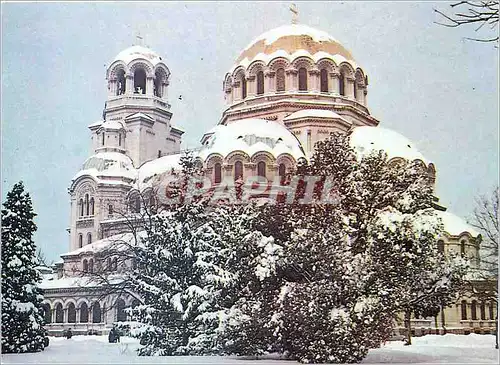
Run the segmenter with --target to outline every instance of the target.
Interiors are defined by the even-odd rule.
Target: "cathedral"
[[[335,132],[349,133],[352,147],[360,154],[383,149],[390,159],[419,160],[435,182],[436,167],[420,153],[413,143],[397,132],[379,127],[379,121],[371,115],[368,106],[369,78],[350,52],[337,40],[323,31],[294,22],[266,32],[255,39],[239,54],[230,70],[221,76],[222,92],[226,105],[219,122],[202,136],[199,147],[194,150],[197,162],[213,184],[219,184],[226,178],[265,177],[269,182],[281,177],[301,159],[309,159],[315,143]],[[50,334],[58,336],[67,328],[72,328],[74,334],[107,333],[114,323],[127,320],[125,308],[137,305],[141,300],[129,291],[105,296],[99,295],[99,283],[87,279],[100,272],[119,274],[133,265],[133,261],[119,261],[111,255],[104,257],[99,253],[124,234],[125,221],[142,209],[133,194],[151,184],[155,177],[179,168],[183,130],[175,125],[169,102],[168,91],[171,73],[160,54],[139,44],[120,52],[106,70],[107,96],[102,120],[89,125],[92,155],[87,158],[69,184],[70,206],[69,249],[51,270],[45,270],[42,285],[45,293],[44,310]],[[495,330],[496,306],[492,301],[483,302],[471,295],[461,297],[457,303],[446,308],[435,318],[414,318],[411,325],[416,334],[452,332],[457,333],[489,333]],[[436,197],[436,210],[443,221],[446,231],[436,244],[443,253],[454,251],[471,260],[472,265],[478,265],[481,236],[461,219],[440,206]]]

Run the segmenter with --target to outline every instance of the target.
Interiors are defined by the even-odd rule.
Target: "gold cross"
[[[298,13],[299,15],[298,9],[295,3],[292,3],[289,9],[292,13],[292,24],[297,24],[298,22]]]
[[[140,33],[140,31],[137,31],[136,35],[136,39],[139,41],[137,41],[138,45],[141,45],[142,47],[143,43],[143,38]]]

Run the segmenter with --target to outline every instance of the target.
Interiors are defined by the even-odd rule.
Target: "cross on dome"
[[[292,24],[297,24],[298,22],[298,13],[299,15],[298,9],[295,3],[292,3],[289,9],[292,13]]]

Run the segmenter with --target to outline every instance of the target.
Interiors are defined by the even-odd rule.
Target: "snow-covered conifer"
[[[43,310],[41,306],[43,298],[42,292],[38,285],[42,278],[36,268],[38,263],[33,235],[36,230],[34,219],[36,215],[33,211],[31,199],[28,193],[24,190],[23,182],[18,182],[8,194],[2,210],[2,226],[1,230],[2,242],[2,329],[1,344],[3,353],[37,352],[44,349],[45,331],[43,327]]]

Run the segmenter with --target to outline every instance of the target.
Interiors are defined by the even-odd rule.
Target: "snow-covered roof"
[[[452,213],[447,211],[436,211],[436,213],[441,219],[443,223],[445,231],[449,234],[455,236],[459,236],[463,233],[468,232],[471,236],[476,237],[479,235],[479,232],[477,231],[463,220],[463,219]]]
[[[155,52],[148,48],[138,45],[134,45],[120,52],[115,58],[113,62],[122,61],[126,64],[128,64],[134,60],[139,59],[145,59],[152,63],[154,66],[162,61],[161,57]]]
[[[348,123],[350,123],[341,116],[335,112],[330,110],[312,109],[304,109],[295,112],[288,116],[283,119],[285,121],[304,118],[316,118],[341,119]]]
[[[112,247],[115,250],[122,250],[126,249],[129,245],[134,243],[134,236],[130,233],[123,233],[114,235],[91,243],[75,250],[66,253],[61,255],[61,257],[65,257],[76,256],[83,254],[94,254],[104,250]],[[141,234],[137,235],[140,236]]]
[[[88,288],[100,286],[100,283],[99,283],[91,277],[87,276],[68,276],[57,279],[44,279],[40,284],[40,288],[45,290],[50,289],[57,289],[80,288]],[[109,283],[117,284],[123,281],[123,277],[121,277],[118,274],[114,276],[116,277],[106,278]]]
[[[337,64],[344,62],[350,63],[352,67],[356,69],[358,67],[351,53],[340,44],[334,37],[323,31],[301,24],[289,24],[267,31],[252,41],[242,52],[236,61],[234,66],[231,70],[231,72],[240,65],[246,67],[253,62],[258,60],[267,64],[272,60],[278,57],[282,57],[290,61],[303,56],[310,57],[316,62],[323,58],[331,59]]]
[[[81,170],[72,178],[74,180],[83,175],[89,175],[95,178],[96,180],[100,177],[106,176],[113,177],[125,177],[130,179],[134,179],[137,177],[137,173],[130,158],[123,153],[115,152],[100,152],[88,158],[83,165]]]
[[[177,170],[181,170],[180,161],[181,153],[177,154],[167,155],[145,163],[139,168],[138,177],[139,186],[140,190],[144,189],[152,179],[153,177],[161,175],[161,174],[170,172],[172,169]]]
[[[406,159],[410,161],[416,160],[420,160],[426,164],[430,163],[416,148],[407,138],[396,132],[391,130],[379,127],[363,126],[354,128],[350,136],[350,145],[354,148],[356,153],[360,156],[366,155],[372,152],[381,150],[385,151],[390,159],[398,157]]]
[[[211,130],[212,135],[205,139],[204,145],[198,155],[204,160],[211,154],[219,154],[225,157],[235,151],[241,151],[251,156],[258,152],[264,151],[270,153],[277,158],[280,154],[287,153],[297,159],[306,157],[305,156],[299,141],[287,128],[278,122],[254,118],[231,121],[228,125],[219,125]]]
[[[119,130],[124,129],[123,125],[121,122],[117,121],[107,121],[103,123],[102,122],[101,127],[106,129],[107,130]]]
[[[99,126],[103,124],[104,122],[103,120],[99,120],[99,121],[93,123],[87,126],[90,128]]]

